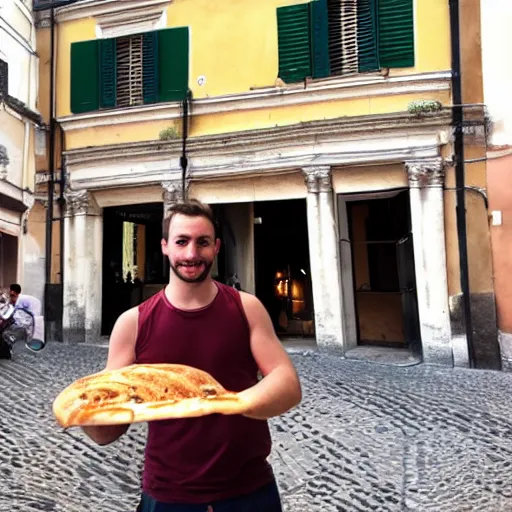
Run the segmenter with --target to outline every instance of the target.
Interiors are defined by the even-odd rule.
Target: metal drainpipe
[[[45,260],[45,302],[44,306],[45,314],[45,339],[48,340],[50,332],[48,316],[49,304],[49,295],[48,290],[51,283],[52,253],[53,212],[54,194],[54,167],[55,137],[54,114],[54,50],[54,36],[55,32],[54,27],[55,23],[53,6],[50,12],[50,106],[50,117],[49,121],[50,125],[49,134],[49,178],[47,186],[48,188],[48,201],[46,221]]]
[[[61,302],[62,306],[59,311],[60,317],[60,322],[61,334],[60,332],[61,341],[64,341],[63,336],[63,310],[64,288],[64,280],[65,276],[64,269],[64,264],[65,258],[64,249],[65,225],[64,227],[65,217],[65,208],[66,200],[65,202],[64,192],[66,184],[66,168],[63,154],[65,141],[64,132],[60,126],[60,139],[61,161],[61,169],[59,197],[58,201],[59,207],[59,215],[60,219],[59,223],[60,231],[60,237],[59,241],[60,249],[60,258],[59,256],[60,264]]]
[[[182,171],[182,199],[184,202],[187,198],[186,183],[186,177],[188,165],[187,151],[186,146],[188,135],[189,100],[191,99],[191,92],[192,91],[188,90],[182,104],[183,108],[182,125],[182,155],[180,158],[180,163]]]
[[[459,0],[449,0],[451,33],[452,71],[452,92],[453,96],[452,123],[455,133],[454,145],[457,207],[456,206],[457,228],[459,251],[460,277],[466,333],[468,345],[468,351],[469,367],[475,368],[472,319],[470,297],[467,233],[465,197],[465,168],[463,122],[464,118],[461,73],[460,32],[460,15]]]

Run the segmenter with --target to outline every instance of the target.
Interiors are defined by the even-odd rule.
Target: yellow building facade
[[[55,118],[62,135],[62,167],[64,172],[66,205],[62,228],[64,336],[77,341],[91,341],[108,334],[118,314],[164,287],[169,271],[159,252],[160,224],[167,205],[186,196],[200,199],[214,206],[224,247],[215,266],[215,277],[254,293],[264,302],[281,337],[313,338],[319,346],[357,357],[370,350],[400,349],[406,360],[466,366],[468,346],[461,323],[459,246],[455,211],[452,112],[452,63],[450,13],[445,0],[349,0],[331,1],[263,0],[259,2],[188,0],[150,0],[138,1],[84,0],[54,10]],[[486,208],[469,194],[467,203],[469,266],[472,294],[482,307],[491,307],[493,295]],[[481,366],[494,367],[496,339],[475,336]],[[38,43],[43,56],[49,47],[48,11],[41,13]],[[473,165],[467,172],[468,185],[485,186],[485,163]],[[478,74],[465,73],[463,88],[478,96]],[[470,53],[480,42],[468,33],[462,49]],[[41,68],[41,89],[48,87],[50,71],[47,65]],[[478,141],[467,143],[467,154],[479,155]],[[467,110],[478,120],[478,105]]]

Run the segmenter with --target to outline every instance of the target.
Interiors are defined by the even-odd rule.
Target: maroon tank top
[[[158,501],[170,503],[204,504],[252,492],[270,482],[274,478],[267,460],[272,446],[267,422],[250,419],[240,415],[224,415],[216,414],[198,418],[149,422],[142,486],[144,491]],[[162,291],[139,306],[139,325],[136,346],[136,363],[172,363],[189,365],[207,371],[228,390],[241,391],[256,384],[258,368],[250,350],[249,327],[238,290],[216,282],[219,291],[211,304],[199,310],[185,311],[174,308]]]

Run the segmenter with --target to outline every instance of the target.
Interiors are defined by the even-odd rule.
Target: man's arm
[[[250,411],[244,415],[256,419],[266,419],[283,414],[300,403],[302,396],[300,382],[296,371],[286,351],[277,337],[270,318],[266,310],[260,301],[252,295],[240,292],[244,308],[250,328],[250,341],[252,354],[263,376],[262,380],[254,386],[239,393],[240,397],[245,399],[254,404]]]
[[[120,315],[115,324],[110,339],[108,357],[105,370],[112,370],[124,367],[135,363],[135,348],[138,326],[138,308],[133,308]],[[113,426],[91,426],[82,428],[86,435],[99,445],[106,445],[112,443],[124,434],[128,429],[130,425],[117,425]]]

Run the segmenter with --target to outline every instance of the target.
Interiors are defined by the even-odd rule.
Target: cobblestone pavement
[[[287,512],[376,511],[450,511],[512,511],[512,374],[469,370],[450,370],[421,366],[405,368],[395,368],[344,360],[321,353],[296,353],[293,357],[302,378],[304,398],[299,408],[271,422],[274,444],[272,459]],[[137,501],[145,426],[136,426],[120,441],[108,447],[96,447],[76,429],[64,431],[56,426],[50,405],[58,392],[76,378],[101,369],[105,361],[106,349],[101,347],[52,344],[40,356],[24,352],[13,362],[0,361],[0,512],[64,511],[69,512],[134,512]]]

